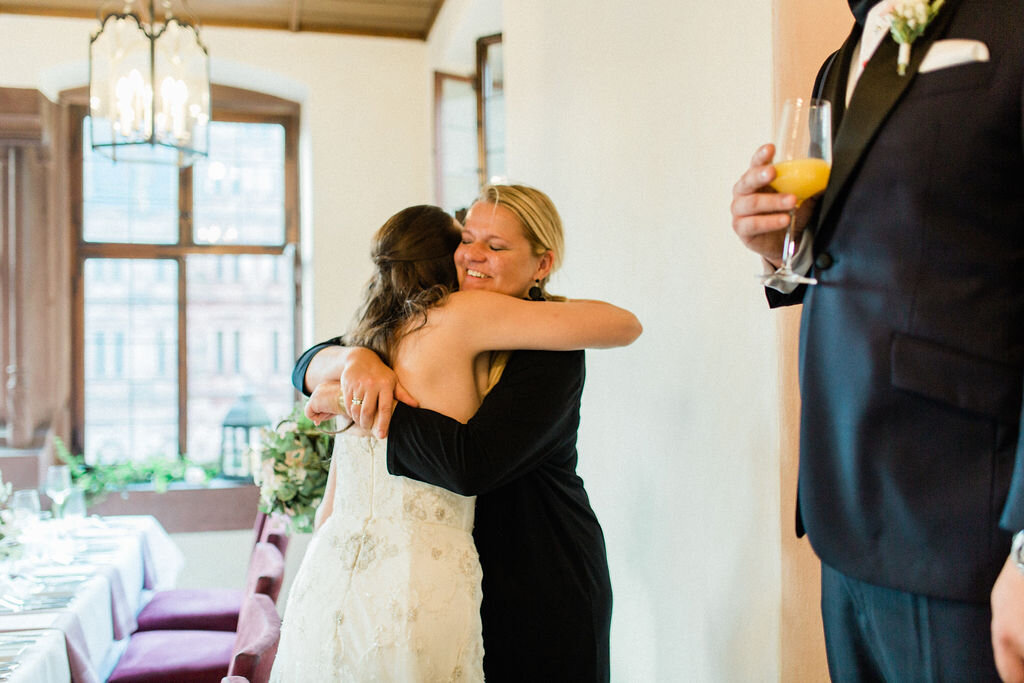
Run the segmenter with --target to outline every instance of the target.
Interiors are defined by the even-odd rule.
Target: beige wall
[[[794,533],[797,481],[800,405],[797,371],[797,360],[800,306],[778,311],[777,326],[780,355],[779,372],[780,396],[780,466],[782,566],[782,606],[780,636],[780,681],[820,681],[828,679],[820,614],[820,565],[806,538],[797,539]],[[838,47],[848,34],[852,21],[847,6],[837,0],[826,2],[818,0],[776,0],[773,48],[775,112],[787,97],[810,96],[818,68],[827,56]]]

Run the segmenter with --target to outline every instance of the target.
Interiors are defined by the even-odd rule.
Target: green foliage
[[[123,491],[130,484],[151,484],[157,492],[165,492],[171,482],[184,481],[186,469],[197,466],[203,469],[206,481],[217,473],[216,467],[194,463],[183,457],[176,459],[163,456],[152,456],[143,460],[111,464],[102,464],[90,465],[85,463],[84,455],[73,455],[60,438],[54,440],[56,453],[59,459],[70,467],[73,484],[83,491],[88,506],[101,501],[111,492]]]
[[[304,532],[312,531],[315,513],[324,495],[334,440],[332,436],[321,431],[304,415],[302,403],[297,403],[289,415],[282,419],[274,429],[261,429],[260,442],[253,452],[254,479],[260,486],[260,510],[269,513],[280,513],[288,516],[293,531]]]

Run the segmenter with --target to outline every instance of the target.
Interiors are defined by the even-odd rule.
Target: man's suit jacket
[[[798,520],[822,561],[855,578],[903,590],[953,599],[985,600],[1009,550],[1010,530],[1024,529],[1024,451],[1020,431],[1024,359],[1024,3],[1020,0],[947,0],[925,34],[913,44],[907,75],[897,75],[897,45],[887,36],[867,65],[847,108],[843,103],[850,60],[861,29],[857,28],[819,76],[824,97],[833,101],[836,119],[832,176],[819,205],[814,244],[816,285],[787,296],[768,292],[772,306],[803,301],[800,352],[802,406]],[[922,73],[917,70],[932,44],[950,38],[979,40],[986,44],[991,59]]]

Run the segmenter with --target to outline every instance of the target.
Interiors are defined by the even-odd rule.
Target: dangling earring
[[[540,280],[535,280],[536,284],[529,289],[528,294],[530,300],[535,301],[544,301],[545,299],[543,292],[540,286]]]

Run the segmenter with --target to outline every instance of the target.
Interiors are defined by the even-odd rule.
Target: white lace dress
[[[347,681],[431,682],[438,681],[483,681],[483,650],[480,615],[482,573],[472,538],[475,498],[460,496],[443,489],[387,473],[385,441],[342,433],[337,439],[334,452],[337,470],[333,513],[312,538],[288,595],[280,644],[270,681],[284,683]]]

